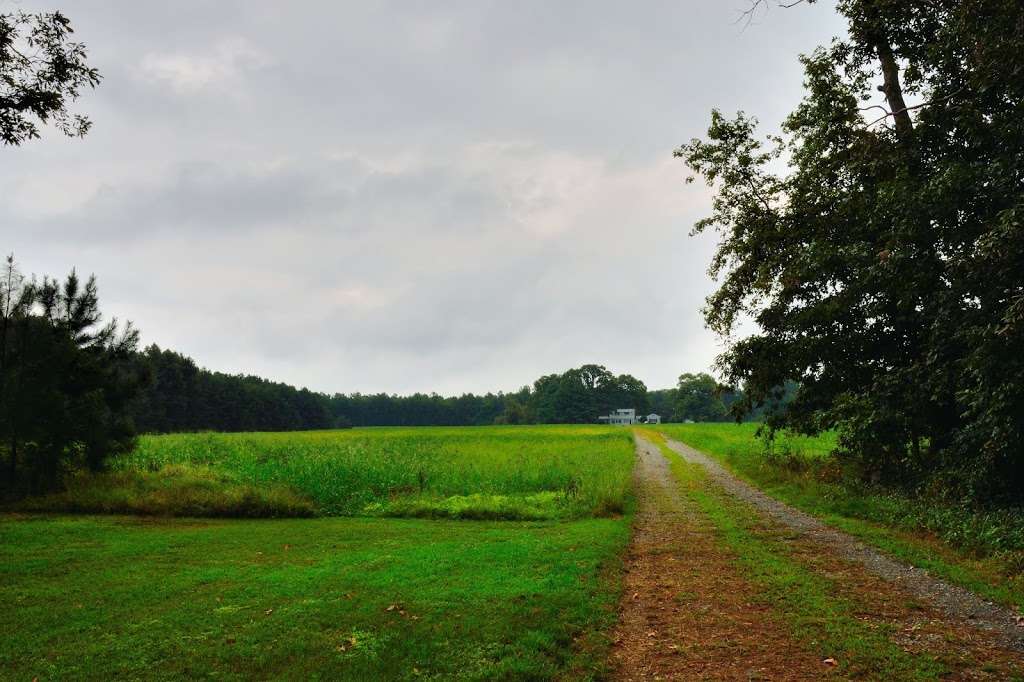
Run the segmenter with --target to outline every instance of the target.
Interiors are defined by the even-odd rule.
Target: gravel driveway
[[[748,503],[770,519],[820,544],[828,551],[834,552],[846,559],[862,564],[869,572],[898,585],[909,594],[936,607],[948,616],[992,632],[1003,645],[1019,652],[1024,652],[1024,627],[1018,626],[1019,616],[1014,611],[985,600],[968,590],[932,576],[924,570],[899,562],[847,534],[830,527],[813,517],[774,499],[736,477],[717,462],[700,452],[680,442],[666,439],[668,446],[689,462],[704,467],[712,480],[732,495]]]

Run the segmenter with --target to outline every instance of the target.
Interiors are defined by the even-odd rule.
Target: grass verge
[[[203,520],[108,517],[39,517],[7,515],[0,520],[0,678],[86,680],[123,678],[330,679],[589,679],[603,674],[608,648],[607,631],[615,621],[622,553],[628,540],[629,518],[551,522],[460,522],[405,519]]]
[[[913,498],[851,482],[835,459],[828,456],[836,441],[831,434],[818,438],[783,436],[769,453],[755,436],[756,424],[689,424],[661,426],[658,432],[685,443],[718,460],[736,475],[777,499],[802,510],[906,562],[996,602],[1024,610],[1024,519],[1018,511],[980,513],[922,498]]]

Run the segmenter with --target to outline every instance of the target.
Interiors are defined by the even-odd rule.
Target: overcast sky
[[[328,392],[511,391],[544,374],[591,362],[637,376],[651,388],[670,387],[682,371],[706,371],[721,348],[698,312],[712,285],[705,273],[716,238],[687,236],[694,221],[708,213],[711,194],[701,185],[683,185],[687,172],[671,151],[706,129],[711,107],[746,110],[772,128],[798,103],[803,78],[796,58],[843,30],[829,3],[769,12],[745,29],[733,22],[748,0],[467,2],[352,2],[65,0],[56,5],[0,0],[2,9],[63,9],[105,79],[76,106],[95,121],[84,141],[52,134],[18,148],[0,148],[0,250],[14,252],[25,273],[62,275],[72,268],[97,275],[105,314],[135,321],[145,341],[183,352],[210,369],[256,374]]]

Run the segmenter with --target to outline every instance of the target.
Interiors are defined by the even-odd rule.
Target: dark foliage
[[[229,431],[279,431],[332,428],[336,425],[328,396],[253,376],[231,375],[199,369],[191,358],[152,345],[137,356],[136,361],[147,369],[153,379],[133,408],[135,422],[142,432],[173,432],[206,430]]]
[[[78,98],[83,89],[95,87],[100,79],[98,71],[86,64],[85,45],[69,40],[73,31],[67,18],[59,12],[32,14],[18,11],[0,14],[0,140],[6,145],[17,145],[40,136],[39,125],[50,123],[69,136],[85,136],[91,125],[89,118],[68,112],[68,104]]]
[[[487,425],[506,414],[514,403],[523,406],[529,390],[515,394],[464,395],[446,398],[435,394],[415,394],[411,396],[346,394],[327,395],[252,376],[232,375],[200,369],[192,359],[154,345],[139,354],[136,359],[154,378],[133,408],[135,422],[143,432],[220,431],[277,431],[342,428],[358,426]],[[517,417],[512,423],[525,423]]]
[[[641,412],[649,408],[645,384],[628,375],[614,376],[604,368],[593,364],[538,379],[532,390],[527,386],[514,393],[465,394],[451,397],[421,393],[405,396],[383,394],[321,394],[252,376],[229,375],[198,368],[194,361],[174,352],[151,346],[137,356],[137,361],[153,379],[133,408],[134,421],[143,432],[173,432],[206,430],[229,431],[270,431],[339,428],[358,426],[466,426],[495,424],[560,423],[594,423],[598,416],[618,407],[634,407]]]
[[[28,488],[38,492],[57,486],[66,468],[80,465],[95,471],[102,469],[107,457],[130,449],[134,442],[134,428],[127,410],[145,376],[133,359],[138,336],[130,324],[119,329],[116,319],[102,326],[94,277],[83,285],[73,271],[62,284],[52,279],[24,280],[9,256],[0,281],[0,451],[4,460],[0,488],[8,493]]]
[[[887,0],[842,0],[837,7],[849,21],[849,36],[804,58],[807,96],[784,125],[785,139],[757,140],[754,121],[742,114],[731,120],[715,111],[707,141],[694,140],[676,153],[717,188],[713,215],[697,224],[696,231],[717,227],[724,235],[710,271],[723,279],[704,310],[708,326],[726,336],[749,314],[760,330],[731,343],[719,362],[726,381],[746,388],[745,407],[778,397],[779,387],[795,381],[801,386],[789,409],[771,417],[772,423],[810,433],[838,427],[843,451],[857,458],[867,475],[913,487],[930,485],[980,501],[1024,496],[1024,129],[1024,17],[1019,0],[933,0],[924,4]],[[775,171],[785,159],[789,172]]]
[[[643,414],[649,407],[646,386],[639,380],[629,375],[615,376],[603,366],[590,364],[559,374],[546,375],[535,381],[528,405],[533,421],[540,423],[595,423],[598,417],[618,408],[632,408]]]

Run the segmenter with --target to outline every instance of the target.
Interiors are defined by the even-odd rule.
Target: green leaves
[[[98,70],[86,64],[85,45],[69,40],[73,32],[69,20],[59,12],[32,14],[19,11],[0,14],[0,140],[6,145],[17,145],[40,136],[39,124],[52,124],[68,136],[83,137],[93,125],[87,117],[67,111],[68,103],[78,98],[84,88],[94,88],[101,79]]]
[[[997,492],[1019,498],[1024,480],[1024,339],[1020,322],[1024,305],[1024,233],[1016,216],[1024,203],[1024,82],[1018,77],[1024,62],[1024,22],[1017,3],[1006,0],[937,1],[925,7],[887,0],[844,0],[838,7],[850,22],[849,37],[804,57],[806,96],[784,125],[785,140],[760,143],[755,120],[742,113],[731,119],[714,110],[706,139],[685,144],[675,153],[717,190],[712,215],[696,224],[695,233],[716,226],[722,237],[709,271],[721,281],[704,309],[706,323],[729,342],[718,363],[727,383],[743,386],[751,408],[788,380],[801,386],[781,424],[808,431],[838,426],[846,449],[876,475],[916,486],[939,470],[957,470],[969,495]],[[741,320],[755,320],[757,330],[745,338],[732,338]],[[893,108],[905,94],[916,99],[906,107]],[[883,82],[887,100],[879,103],[877,89]]]

